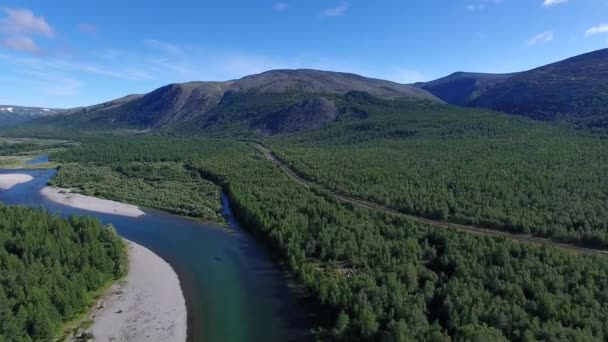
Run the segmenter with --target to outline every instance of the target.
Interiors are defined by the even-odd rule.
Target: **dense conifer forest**
[[[517,341],[546,340],[604,340],[608,334],[608,298],[605,289],[608,285],[608,260],[604,257],[580,255],[572,252],[455,232],[414,223],[369,210],[338,203],[326,196],[300,186],[287,177],[248,143],[217,140],[140,137],[87,141],[79,148],[53,155],[54,159],[95,168],[111,163],[116,168],[141,163],[159,166],[167,162],[184,163],[184,167],[221,186],[229,195],[234,210],[240,221],[271,248],[274,254],[306,289],[313,306],[307,306],[314,317],[316,331],[320,339],[405,341],[410,340],[513,340]]]
[[[194,217],[207,221],[222,222],[220,196],[220,188],[212,183],[203,179],[195,172],[185,170],[182,163],[169,162],[155,163],[137,162],[125,164],[109,163],[102,165],[96,165],[69,163],[62,164],[57,175],[49,184],[60,187],[75,188],[85,195],[100,197],[162,210],[175,214]],[[64,160],[60,156],[57,160]]]
[[[370,119],[360,122],[345,122],[327,130],[273,138],[268,143],[276,154],[302,176],[336,192],[366,199],[403,212],[429,218],[535,235],[591,246],[608,246],[608,210],[605,205],[608,197],[608,140],[604,135],[587,133],[564,126],[557,126],[485,112],[445,106],[386,102],[381,107],[362,104],[360,110],[370,113]]]
[[[8,156],[15,155],[30,154],[35,151],[55,149],[70,147],[71,145],[70,143],[62,141],[45,140],[29,139],[0,139],[0,156]]]
[[[64,322],[75,318],[87,310],[91,300],[91,294],[124,274],[126,267],[126,254],[123,243],[113,228],[104,227],[98,220],[86,217],[71,217],[67,220],[40,210],[17,207],[8,207],[0,205],[0,341],[52,341],[60,332]]]

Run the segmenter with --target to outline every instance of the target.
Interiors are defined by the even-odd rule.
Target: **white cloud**
[[[538,34],[526,41],[527,45],[531,46],[536,45],[541,43],[545,43],[550,41],[554,39],[554,35],[552,31],[546,31]]]
[[[549,7],[564,3],[565,3],[569,0],[544,0],[542,4],[542,6],[547,7]]]
[[[601,24],[587,30],[585,33],[586,36],[590,36],[592,35],[604,33],[608,33],[608,24]]]
[[[7,15],[7,17],[0,20],[0,30],[6,33],[18,35],[31,34],[38,34],[52,39],[55,35],[53,28],[49,25],[43,17],[34,15],[32,11],[28,9],[12,9],[8,8],[3,10]]]
[[[10,37],[4,41],[2,45],[10,49],[18,51],[25,52],[35,53],[39,51],[39,47],[36,44],[31,38],[27,37]]]
[[[349,3],[346,1],[341,1],[340,3],[333,7],[327,8],[323,10],[322,15],[326,17],[334,17],[341,16],[345,14],[349,8]]]
[[[273,5],[273,9],[276,11],[283,11],[287,9],[289,5],[283,2],[277,2]]]
[[[6,8],[2,10],[8,15],[4,18],[0,19],[0,33],[3,37],[0,45],[6,48],[21,52],[38,53],[40,50],[37,44],[30,36],[35,35],[51,38],[55,38],[55,32],[43,17],[34,15],[32,11],[28,9],[16,9]]]

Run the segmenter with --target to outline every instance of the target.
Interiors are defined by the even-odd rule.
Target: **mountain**
[[[579,122],[606,122],[608,115],[608,49],[604,49],[571,58],[518,74],[490,88],[471,102],[472,106],[489,108],[504,112],[525,115],[536,119],[553,120],[562,118],[568,120]]]
[[[441,99],[451,104],[485,108],[508,113],[522,115],[541,120],[564,120],[592,127],[599,126],[608,127],[608,49],[602,49],[527,71],[513,74],[495,74],[457,73],[431,82],[415,84],[420,88],[427,90]]]
[[[439,98],[448,103],[456,105],[465,106],[482,94],[488,89],[495,85],[508,79],[516,74],[512,73],[508,74],[495,74],[481,73],[457,72],[448,76],[432,81],[424,83],[417,83],[414,85],[428,91]]]
[[[0,105],[0,127],[10,127],[18,125],[32,120],[41,117],[46,117],[55,115],[64,111],[61,109],[56,109],[33,107],[25,107],[9,105]]]
[[[297,131],[317,128],[339,119],[346,110],[345,106],[355,97],[346,95],[360,93],[383,99],[412,99],[442,102],[425,90],[412,86],[345,73],[301,69],[297,70],[274,70],[226,82],[192,82],[167,85],[144,95],[133,95],[94,106],[72,109],[59,116],[37,120],[33,125],[46,125],[95,129],[129,128],[134,129],[155,129],[168,127],[185,130],[199,129],[220,130],[228,128],[255,130],[264,134]]]
[[[144,95],[136,94],[132,94],[120,98],[109,101],[103,103],[85,107],[72,108],[64,111],[63,114],[72,114],[79,113],[84,114],[90,112],[109,110],[124,104],[131,101],[142,97]]]

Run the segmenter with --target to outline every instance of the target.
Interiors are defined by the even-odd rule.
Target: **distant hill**
[[[485,108],[508,113],[522,115],[541,120],[564,120],[590,127],[608,127],[608,49],[602,49],[527,71],[513,74],[498,74],[458,73],[433,81],[415,85],[426,90],[450,104]]]
[[[132,100],[137,99],[143,96],[139,94],[131,94],[133,95],[128,95],[120,98],[94,105],[85,107],[78,107],[65,110],[62,114],[72,114],[94,112],[98,111],[102,111],[112,109],[119,106],[131,101]]]
[[[519,74],[493,86],[472,101],[471,106],[483,107],[505,112],[525,115],[537,119],[552,120],[561,118],[578,122],[600,123],[608,118],[608,48],[568,59]]]
[[[44,117],[52,116],[60,113],[65,110],[59,109],[44,108],[34,107],[27,107],[8,105],[0,105],[0,127],[8,127],[18,125],[32,120],[37,118]]]
[[[109,128],[156,129],[166,127],[174,127],[178,129],[221,129],[232,127],[251,129],[265,134],[318,128],[339,118],[344,103],[349,99],[346,95],[355,92],[368,94],[381,99],[393,99],[402,98],[442,102],[425,90],[407,85],[345,73],[302,69],[298,70],[275,70],[226,82],[193,82],[167,85],[144,95],[133,95],[94,106],[69,110],[59,116],[37,120],[34,124],[94,129]]]
[[[472,101],[482,94],[487,90],[498,83],[505,81],[516,74],[495,74],[481,73],[457,72],[448,76],[432,81],[424,83],[420,83],[414,84],[417,86],[428,91],[444,101],[451,104],[463,106],[469,105]]]

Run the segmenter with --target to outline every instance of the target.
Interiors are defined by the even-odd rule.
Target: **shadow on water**
[[[64,206],[47,200],[38,193],[55,174],[56,170],[0,170],[0,173],[25,173],[33,176],[35,180],[15,186],[7,191],[0,192],[0,201],[9,205],[21,205],[44,208],[48,211],[66,216],[70,214],[95,216],[105,223],[114,225],[121,236],[147,247],[171,264],[179,276],[188,307],[188,333],[190,341],[311,341],[308,324],[305,316],[288,287],[285,278],[267,253],[250,234],[241,228],[233,217],[228,205],[227,198],[223,196],[224,212],[233,228],[230,232],[224,228],[152,210],[145,210],[146,216],[135,218],[96,213]]]

